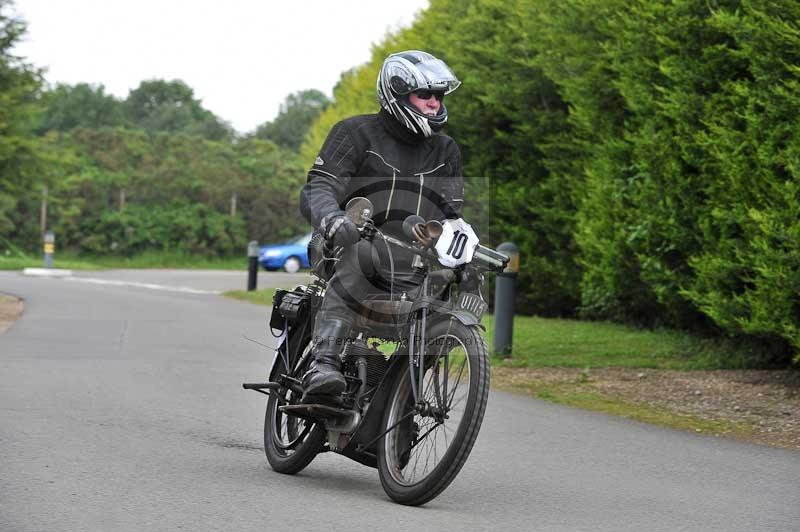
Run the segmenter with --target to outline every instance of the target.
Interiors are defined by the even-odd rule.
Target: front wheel
[[[323,448],[326,435],[324,427],[311,421],[281,412],[278,407],[284,404],[298,404],[300,396],[285,388],[271,392],[267,404],[264,427],[264,448],[267,459],[272,469],[279,473],[294,474],[305,468]],[[295,379],[300,379],[310,363],[311,339],[304,339],[303,346],[300,350],[301,355],[293,368],[287,373],[285,359],[280,352],[276,354],[277,374],[284,373]],[[287,349],[285,342],[279,349]]]
[[[379,440],[377,450],[378,466],[381,483],[388,496],[396,502],[409,505],[421,505],[433,499],[452,482],[468,458],[481,426],[488,398],[490,378],[486,343],[479,330],[452,319],[437,323],[429,328],[427,335],[422,393],[423,405],[415,405],[410,377],[416,374],[405,367],[393,385],[383,421],[383,430],[394,427]]]
[[[294,256],[287,258],[283,266],[284,270],[288,273],[297,273],[300,269],[302,265],[300,259],[297,257]]]

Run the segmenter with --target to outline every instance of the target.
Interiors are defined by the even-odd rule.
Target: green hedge
[[[240,218],[233,218],[215,211],[202,204],[177,203],[163,206],[133,206],[122,211],[104,211],[95,217],[85,217],[75,236],[81,251],[101,255],[107,253],[128,256],[148,250],[159,249],[171,252],[195,253],[210,256],[230,256],[241,252],[248,245],[244,233],[244,221]]]
[[[462,145],[468,177],[467,214],[487,244],[513,239],[523,251],[519,308],[524,312],[605,318],[651,326],[662,325],[698,329],[771,345],[778,361],[800,350],[799,178],[800,156],[800,3],[787,0],[673,0],[562,0],[434,0],[412,25],[375,46],[370,62],[345,74],[334,92],[335,100],[311,130],[302,153],[309,163],[332,123],[349,115],[377,110],[373,81],[386,54],[408,48],[425,49],[447,60],[465,84],[446,101],[451,114],[450,133]]]

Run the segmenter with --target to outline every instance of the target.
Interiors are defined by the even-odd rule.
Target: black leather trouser
[[[388,298],[391,293],[396,298],[404,292],[408,292],[417,288],[421,281],[421,276],[413,272],[411,265],[412,255],[401,253],[395,247],[389,252],[385,244],[381,241],[372,242],[361,240],[344,251],[328,284],[321,308],[317,315],[314,332],[314,339],[316,346],[316,358],[339,354],[359,313],[364,311],[363,302],[371,297],[380,296]],[[394,276],[392,277],[392,262],[394,266]],[[334,323],[341,324],[336,326],[326,325]]]

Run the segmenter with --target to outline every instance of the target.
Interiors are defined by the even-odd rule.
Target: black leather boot
[[[316,344],[314,348],[314,361],[311,368],[305,374],[303,378],[303,387],[304,391],[303,402],[313,401],[315,397],[335,397],[345,391],[346,381],[341,372],[341,363],[339,355],[351,330],[351,323],[335,318],[327,318],[322,311],[317,317],[314,335],[314,340]]]

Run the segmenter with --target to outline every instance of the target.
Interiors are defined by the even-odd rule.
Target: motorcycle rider
[[[425,52],[412,50],[389,55],[382,64],[377,80],[377,92],[381,108],[377,114],[355,116],[339,122],[332,128],[311,169],[300,197],[300,211],[325,240],[344,249],[331,278],[315,323],[312,367],[303,377],[304,401],[329,400],[344,391],[346,382],[341,372],[340,355],[364,299],[375,294],[398,294],[419,285],[419,275],[411,266],[413,255],[361,240],[357,225],[345,215],[343,208],[351,197],[368,197],[374,205],[372,218],[380,232],[402,235],[402,222],[409,215],[416,214],[427,220],[460,219],[463,200],[463,178],[460,151],[454,140],[441,132],[449,117],[443,99],[461,84],[445,62]]]

